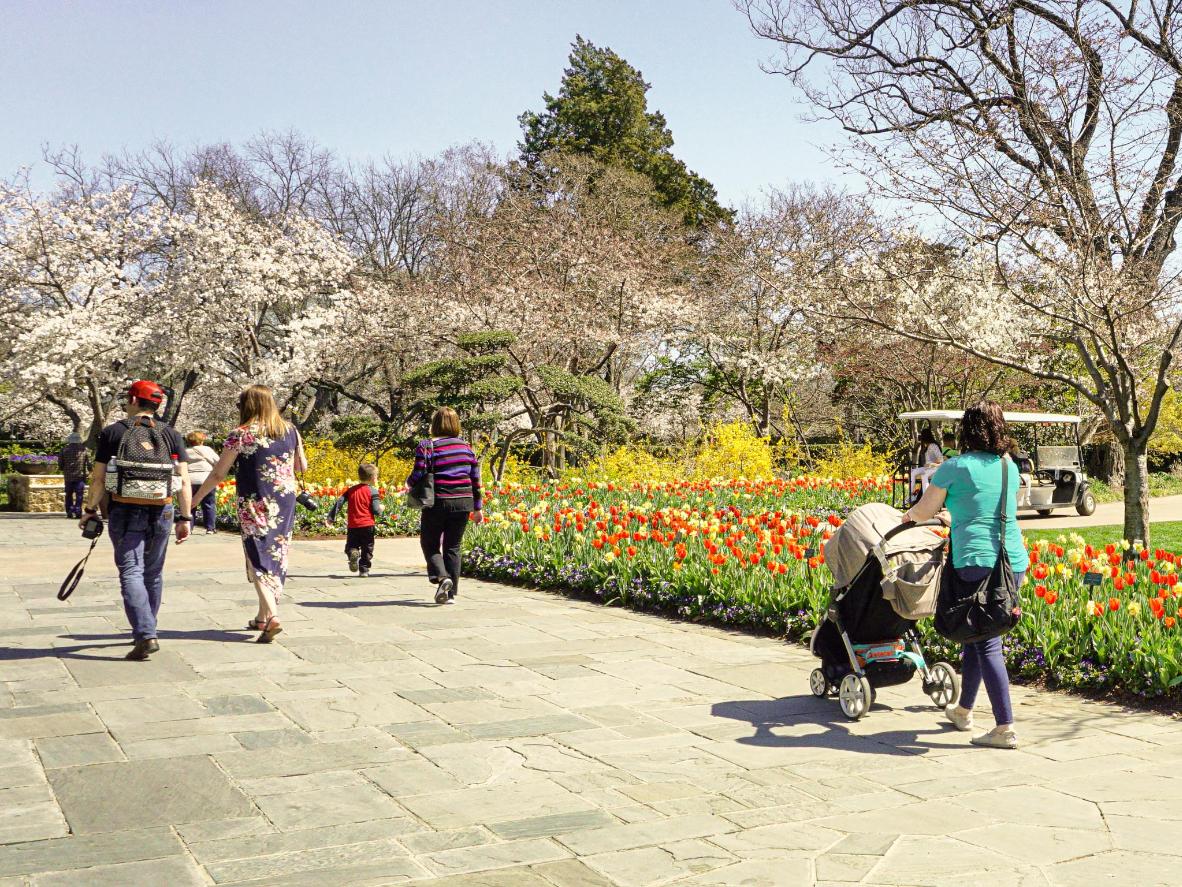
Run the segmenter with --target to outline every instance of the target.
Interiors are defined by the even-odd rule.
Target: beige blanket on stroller
[[[834,577],[836,588],[842,588],[852,581],[872,553],[880,563],[882,574],[881,586],[884,598],[901,618],[914,620],[931,617],[934,613],[945,556],[945,540],[929,527],[919,527],[904,531],[884,543],[883,538],[887,532],[899,526],[903,513],[882,503],[870,503],[854,510],[825,546],[825,561]]]

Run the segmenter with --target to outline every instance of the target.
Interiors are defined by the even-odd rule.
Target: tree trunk
[[[1147,440],[1140,442],[1134,439],[1124,443],[1125,476],[1124,481],[1124,538],[1131,541],[1140,540],[1148,547],[1150,540],[1149,497],[1147,454]]]
[[[1123,446],[1114,441],[1093,445],[1092,449],[1087,460],[1087,471],[1090,476],[1103,481],[1114,487],[1123,486],[1125,471],[1125,452]]]

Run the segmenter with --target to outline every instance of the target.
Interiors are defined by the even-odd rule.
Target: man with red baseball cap
[[[126,419],[108,425],[100,434],[81,522],[85,523],[103,507],[108,519],[125,611],[132,630],[134,646],[125,658],[141,662],[158,650],[157,618],[162,596],[162,574],[170,535],[174,530],[178,544],[188,537],[191,527],[191,489],[188,478],[185,445],[179,434],[155,414],[166,396],[162,387],[152,380],[137,380],[127,389]],[[174,516],[172,496],[179,493],[180,512]],[[135,452],[130,457],[126,451],[135,443]],[[129,434],[128,447],[123,447],[125,435]]]

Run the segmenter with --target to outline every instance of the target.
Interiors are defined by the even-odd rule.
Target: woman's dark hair
[[[983,401],[965,410],[960,427],[961,452],[977,451],[1001,455],[1007,451],[1010,442],[1002,408],[994,401]]]
[[[924,446],[936,443],[936,439],[930,426],[927,426],[919,431],[918,440],[920,445]]]

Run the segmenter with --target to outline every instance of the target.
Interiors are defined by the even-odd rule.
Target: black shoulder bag
[[[1006,634],[1017,624],[1021,615],[1019,594],[1006,547],[1008,477],[1008,458],[1001,458],[1002,486],[1000,509],[1000,546],[998,559],[991,573],[980,581],[968,582],[959,577],[954,567],[950,541],[949,557],[944,566],[937,602],[934,626],[938,633],[949,640],[966,644],[977,642]]]
[[[413,488],[408,489],[406,496],[406,503],[409,508],[420,510],[432,507],[435,503],[434,466],[435,459],[434,442],[430,437],[423,441],[426,445],[426,455],[427,461],[426,470],[423,476]]]

